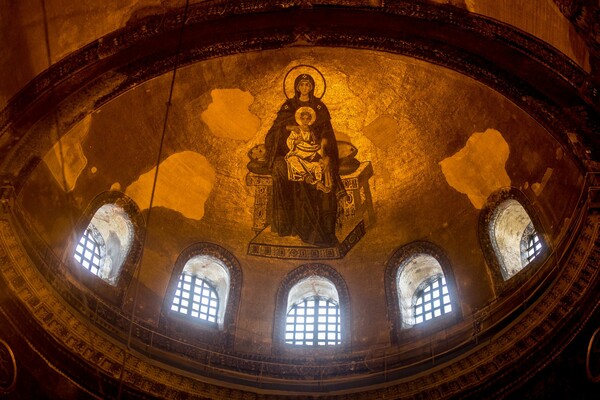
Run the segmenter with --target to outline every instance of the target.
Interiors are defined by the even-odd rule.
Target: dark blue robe
[[[327,108],[320,100],[315,98],[311,93],[309,102],[300,102],[298,94],[293,98],[286,101],[281,108],[271,128],[266,135],[265,144],[273,182],[272,195],[271,231],[283,236],[298,235],[304,242],[320,246],[330,246],[339,243],[335,233],[337,215],[338,197],[345,192],[339,174],[339,160],[337,144]],[[316,120],[311,126],[317,143],[321,143],[321,139],[325,138],[327,143],[323,150],[323,155],[329,157],[329,167],[332,175],[333,185],[331,192],[327,193],[317,190],[315,186],[307,183],[289,180],[285,156],[289,150],[286,141],[290,133],[286,126],[297,125],[295,118],[295,113],[297,109],[306,106],[313,108],[316,113]]]

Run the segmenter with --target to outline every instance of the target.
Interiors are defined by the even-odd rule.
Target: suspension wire
[[[66,176],[66,168],[63,148],[61,139],[58,114],[57,113],[57,107],[52,108],[52,114],[51,125],[49,135],[56,134],[56,142],[58,146],[58,160],[61,170],[61,176],[62,182],[59,182],[62,186],[68,202],[73,200],[72,195],[68,189],[68,184]],[[51,47],[50,47],[48,18],[45,0],[41,0],[41,5],[43,18],[44,34],[48,68],[52,67]],[[70,212],[68,214],[71,225],[71,232],[73,232],[74,223],[74,219]]]
[[[164,148],[164,143],[168,126],[168,122],[176,77],[177,70],[179,66],[185,25],[187,20],[189,5],[189,0],[186,0],[177,46],[175,53],[175,58],[173,66],[173,70],[168,99],[167,101],[160,142],[156,162],[156,167],[154,175],[147,216],[143,236],[141,242],[141,250],[137,267],[134,276],[136,282],[135,286],[127,339],[127,345],[120,371],[119,383],[117,399],[121,399],[125,368],[127,360],[130,355],[133,328],[138,299],[142,264],[148,233],[159,172],[159,168]]]
[[[68,199],[66,200],[72,200],[72,196],[68,188],[68,184],[66,176],[66,168],[63,148],[59,130],[59,121],[57,111],[57,107],[54,107],[52,114],[52,124],[55,129],[54,130],[50,129],[50,134],[55,133],[56,135],[56,142],[58,145],[58,152],[59,164],[61,168],[61,175],[62,181],[61,183]],[[41,5],[42,9],[44,30],[46,53],[47,55],[48,69],[52,66],[51,50],[49,36],[49,28],[46,4],[46,0],[41,0]],[[69,212],[69,216],[72,223],[71,227],[73,227],[73,219],[71,214]]]
[[[49,137],[58,146],[58,154],[53,152],[57,159],[61,173],[59,185],[62,185],[65,196],[66,204],[71,205],[76,205],[72,191],[68,186],[65,157],[65,150],[63,146],[60,129],[60,122],[58,114],[58,105],[52,108],[51,115]],[[46,54],[47,57],[48,69],[52,66],[52,56],[50,40],[48,14],[46,4],[46,0],[40,0],[41,6]],[[72,242],[77,242],[78,238],[75,231],[76,223],[76,219],[72,212],[67,210],[67,218],[70,229],[69,230]],[[100,396],[104,395],[99,369],[96,366],[95,370],[98,384],[97,390]],[[86,296],[83,296],[83,305],[89,310],[89,303]],[[81,280],[81,271],[77,270],[79,280]],[[56,140],[52,139],[55,134]],[[52,87],[51,91],[55,90]],[[93,334],[90,331],[90,336]]]

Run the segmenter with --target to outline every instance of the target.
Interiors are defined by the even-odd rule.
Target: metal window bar
[[[419,324],[448,313],[452,311],[451,301],[446,282],[445,277],[439,276],[429,282],[426,286],[419,289],[416,294],[416,299],[413,308],[415,319],[415,324]]]
[[[538,234],[534,231],[529,237],[527,241],[526,256],[528,264],[539,255],[542,249],[542,243],[540,242]]]
[[[208,282],[200,277],[182,272],[180,276],[175,294],[172,301],[171,310],[183,314],[212,323],[217,323],[217,317],[219,305],[218,295],[214,287]]]
[[[320,346],[339,345],[341,342],[341,328],[339,306],[332,299],[317,296],[313,296],[293,306],[288,313],[286,319],[285,344],[308,346]]]
[[[77,245],[74,253],[74,257],[77,262],[98,277],[100,274],[102,255],[105,251],[103,248],[104,244],[101,235],[94,226],[90,224],[80,239]]]

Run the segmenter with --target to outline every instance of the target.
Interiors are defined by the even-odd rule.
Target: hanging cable
[[[50,134],[55,133],[56,135],[56,142],[58,146],[58,152],[59,164],[61,168],[61,176],[63,189],[65,192],[68,198],[67,200],[73,200],[68,189],[68,184],[66,176],[66,168],[63,148],[59,130],[59,121],[57,113],[57,107],[54,107],[52,114],[52,123],[54,130],[51,129]],[[49,35],[49,28],[46,4],[45,0],[41,0],[42,13],[43,17],[44,31],[46,52],[47,54],[48,70],[52,65],[51,49]],[[71,222],[71,227],[74,227],[72,215],[70,213],[69,215]],[[72,228],[70,232],[74,232]]]
[[[134,278],[136,282],[135,286],[131,313],[127,338],[127,344],[120,373],[117,399],[121,399],[124,376],[127,361],[131,348],[131,342],[139,291],[141,270],[145,248],[151,217],[159,172],[159,168],[162,157],[165,138],[167,130],[169,117],[177,70],[179,65],[184,30],[187,19],[189,4],[189,0],[186,0],[183,16],[176,49],[171,82],[165,113],[156,162],[156,167],[154,175],[148,210],[144,232],[141,243],[141,250],[137,267],[135,271]]]
[[[65,194],[65,203],[77,207],[77,202],[74,200],[72,191],[69,187],[66,170],[65,151],[62,140],[60,130],[60,122],[58,114],[58,105],[52,108],[51,117],[51,122],[49,135],[52,141],[56,144],[58,152],[56,156],[60,170],[60,180],[59,185],[61,185]],[[45,45],[47,58],[48,70],[50,70],[52,63],[52,56],[50,40],[48,16],[46,4],[46,0],[41,0],[41,7],[44,32]],[[71,242],[77,242],[76,231],[76,219],[72,212],[73,208],[65,207],[71,234]],[[102,383],[102,379],[100,379],[100,371],[96,368],[96,372],[98,387],[95,389],[101,398],[104,394]],[[89,310],[89,304],[86,296],[83,296],[83,306]],[[47,249],[50,246],[46,243]],[[91,339],[89,343],[94,343]],[[51,88],[51,92],[55,90]],[[90,336],[92,335],[90,330]]]

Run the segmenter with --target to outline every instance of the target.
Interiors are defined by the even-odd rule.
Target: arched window
[[[242,272],[238,260],[224,248],[213,243],[202,242],[191,245],[182,251],[175,263],[163,302],[161,317],[159,324],[162,334],[173,335],[190,343],[215,346],[219,348],[233,348],[235,333],[235,323],[238,311],[242,280]]]
[[[533,261],[542,251],[543,248],[542,243],[537,232],[535,230],[532,223],[530,223],[525,230],[522,236],[521,243],[521,257],[523,262],[526,265]]]
[[[428,242],[421,241],[408,244],[398,249],[388,262],[385,273],[385,286],[392,333],[392,341],[398,343],[405,335],[411,335],[411,328],[421,326],[427,329],[439,329],[455,322],[460,316],[460,311],[453,273],[448,257],[438,246]]]
[[[123,265],[128,255],[133,241],[134,231],[132,222],[127,212],[119,204],[107,203],[97,209],[75,247],[73,257],[78,264],[111,285],[116,286]]]
[[[327,279],[319,276],[311,276],[297,283],[290,291],[288,295],[286,321],[285,344],[312,346],[339,345],[341,341],[341,326],[340,321],[339,298],[335,285]]]
[[[442,274],[430,278],[421,283],[415,293],[413,301],[413,309],[415,324],[419,324],[449,313],[452,311],[452,306],[450,296],[445,278]]]
[[[346,284],[340,274],[328,265],[315,263],[303,265],[293,270],[284,278],[277,294],[273,334],[274,338],[274,352],[302,352],[308,349],[319,349],[319,354],[326,354],[345,351],[349,348],[350,324],[349,298]]]
[[[199,254],[189,259],[186,263],[179,277],[176,289],[170,307],[171,311],[186,315],[192,318],[212,323],[222,329],[223,327],[225,311],[229,295],[230,281],[229,269],[218,259],[210,255]]]
[[[509,198],[500,203],[493,212],[489,229],[490,240],[499,262],[500,267],[500,271],[504,280],[508,280],[528,265],[537,257],[541,254],[545,246],[543,241],[537,231],[529,215],[521,203],[515,199]]]
[[[419,324],[452,312],[452,301],[442,267],[436,258],[428,254],[417,254],[403,260],[397,270],[397,290],[403,326],[408,327]]]

